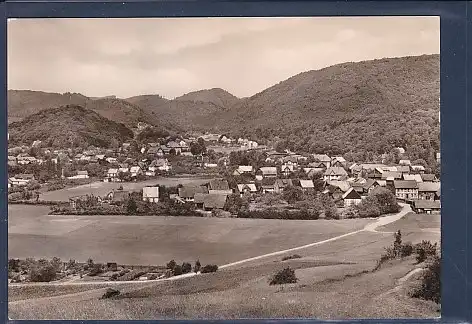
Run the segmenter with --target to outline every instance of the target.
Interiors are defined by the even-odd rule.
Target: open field
[[[97,286],[70,285],[42,288],[10,287],[9,313],[12,319],[142,319],[201,318],[314,317],[328,319],[375,317],[379,318],[398,317],[415,318],[439,316],[437,304],[410,298],[407,293],[419,275],[409,276],[418,266],[412,258],[387,263],[375,272],[371,272],[384,248],[393,242],[393,231],[402,230],[403,240],[417,243],[424,239],[439,241],[439,222],[433,216],[409,213],[403,218],[384,227],[377,228],[378,232],[364,231],[297,252],[303,258],[281,261],[283,255],[260,259],[213,273],[184,278],[174,281],[142,282],[120,285],[121,296],[116,299],[98,300],[107,286],[115,286],[113,282]],[[98,233],[116,228],[111,232],[127,229],[126,233],[138,233],[140,229],[144,238],[151,239],[155,233],[147,230],[155,226],[176,227],[183,229],[168,236],[156,235],[158,246],[172,251],[179,237],[187,237],[190,242],[199,244],[188,244],[191,251],[195,251],[195,246],[204,245],[210,262],[222,263],[262,253],[270,246],[272,251],[291,244],[302,245],[304,240],[318,241],[334,232],[351,231],[363,227],[373,220],[319,221],[284,221],[158,217],[106,217],[106,221],[87,216],[82,219],[95,222],[86,228],[89,240],[96,242]],[[273,273],[288,265],[295,269],[299,282],[282,286],[268,286],[268,280]],[[132,234],[127,235],[123,232],[116,238],[129,244],[120,244],[120,249],[132,249],[130,242]],[[100,243],[106,248],[110,246],[104,238]],[[161,244],[162,240],[172,240],[173,244]],[[419,230],[410,230],[413,224],[418,224]],[[174,253],[182,252],[185,247],[179,246]],[[135,227],[145,220],[146,226]],[[66,235],[73,238],[76,230]],[[72,306],[63,308],[64,301]],[[36,216],[45,223],[44,216]]]
[[[188,261],[192,262],[199,258],[203,264],[212,263],[223,264],[263,254],[294,247],[326,239],[362,228],[372,220],[330,220],[300,221],[202,218],[196,217],[128,216],[69,216],[47,215],[48,207],[40,206],[9,205],[9,256],[13,258],[40,257],[50,258],[56,256],[66,260],[72,258],[83,262],[90,257],[97,262],[117,262],[123,264],[162,265],[174,258],[177,262]]]
[[[106,196],[110,191],[115,190],[122,186],[124,190],[138,191],[139,190],[146,186],[153,185],[176,186],[179,184],[188,185],[200,185],[209,182],[211,178],[188,177],[176,178],[163,177],[155,179],[137,182],[97,182],[59,190],[42,193],[40,197],[41,200],[52,201],[68,201],[69,198],[76,196],[90,194],[97,196]]]

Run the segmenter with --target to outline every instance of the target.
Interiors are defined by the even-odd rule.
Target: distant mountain
[[[78,93],[66,93],[62,94],[58,93],[51,93],[39,91],[23,90],[8,90],[7,95],[8,117],[17,120],[36,113],[44,109],[68,105],[84,105],[90,99]]]
[[[158,95],[145,95],[132,97],[125,100],[140,107],[149,114],[156,116],[166,124],[174,125],[173,127],[188,131],[193,130],[203,130],[209,127],[212,127],[214,123],[213,116],[217,113],[230,109],[239,99],[223,89],[215,88],[187,93],[173,100],[168,100]]]
[[[249,98],[239,101],[229,109],[218,113],[213,118],[216,130],[261,139],[269,140],[279,137],[291,149],[314,152],[347,153],[345,152],[378,153],[383,152],[394,146],[420,146],[418,156],[431,156],[429,151],[439,150],[439,55],[424,55],[415,57],[392,58],[354,63],[345,63],[318,70],[301,73],[277,84]]]
[[[31,145],[34,141],[39,140],[49,147],[86,147],[92,145],[100,147],[107,147],[133,138],[133,132],[123,124],[118,123],[109,120],[94,111],[75,105],[70,105],[56,108],[45,109],[35,114],[29,116],[18,122],[12,122],[9,126],[9,133],[10,137],[9,144],[14,145]]]
[[[140,107],[133,104],[125,100],[118,99],[113,96],[104,97],[96,99],[93,99],[77,93],[67,93],[63,94],[55,93],[48,93],[39,91],[21,90],[8,90],[8,113],[9,121],[18,121],[25,117],[39,112],[45,109],[54,108],[69,105],[79,105],[88,109],[95,111],[104,117],[116,122],[125,124],[129,127],[136,127],[138,122],[143,122],[164,128],[163,124],[160,122],[159,117],[148,113]]]
[[[233,106],[239,99],[225,90],[218,88],[212,88],[214,89],[209,89],[191,92],[183,95],[174,99],[177,101],[185,101],[197,103],[209,103],[219,107],[225,108],[229,108]]]

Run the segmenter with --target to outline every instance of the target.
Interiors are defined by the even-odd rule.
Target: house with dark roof
[[[112,204],[118,204],[123,202],[129,198],[130,196],[130,192],[128,191],[118,190],[114,190],[107,194],[107,195],[105,200],[109,201]]]
[[[438,192],[440,189],[440,183],[438,182],[421,182],[423,183],[418,183],[418,199],[423,200],[439,200],[439,197]]]
[[[439,200],[434,201],[430,200],[416,200],[412,202],[411,206],[412,210],[416,213],[427,213],[425,214],[439,213],[441,208],[441,205]]]
[[[228,194],[226,195],[232,194],[232,190],[230,188],[227,180],[221,179],[211,179],[208,186],[209,192],[209,194]]]
[[[227,197],[227,195],[223,194],[206,194],[208,195],[203,195],[203,206],[205,211],[211,211],[217,209],[223,209],[226,203]]]
[[[406,200],[413,200],[418,199],[418,183],[414,180],[396,180],[394,181],[393,182],[393,186],[395,190],[395,194],[396,198]]]
[[[321,162],[325,164],[328,169],[331,165],[331,159],[328,155],[324,154],[313,154],[313,157],[316,162]]]
[[[208,194],[209,192],[208,188],[204,186],[183,186],[178,189],[179,194],[178,195],[181,199],[187,202],[193,202],[197,193],[200,194]]]
[[[381,174],[381,179],[384,180],[401,180],[402,178],[402,174],[403,173],[399,172],[386,171]]]
[[[424,183],[425,182],[439,182],[439,181],[435,175],[433,174],[422,174],[420,175]]]
[[[352,187],[342,195],[342,199],[344,203],[344,207],[348,207],[358,205],[360,202],[361,204],[362,199],[361,195],[353,188]]]

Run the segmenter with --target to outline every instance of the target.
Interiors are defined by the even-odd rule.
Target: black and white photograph
[[[7,26],[8,193],[8,317],[13,320],[43,320],[284,319],[437,318],[441,316],[441,283],[440,18],[433,16],[201,18],[9,18]]]

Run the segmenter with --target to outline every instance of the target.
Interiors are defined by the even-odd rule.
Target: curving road
[[[284,250],[269,253],[219,266],[218,269],[223,269],[260,259],[275,256],[308,248],[332,242],[364,231],[377,232],[377,228],[394,222],[399,220],[412,210],[408,204],[399,204],[402,206],[402,210],[398,213],[378,218],[377,220],[365,226],[363,229],[350,232],[328,239]],[[151,280],[135,281],[103,281],[81,282],[67,282],[45,283],[29,283],[28,285],[42,286],[61,285],[99,285],[112,284],[114,285],[134,283],[148,283],[166,281],[172,281],[195,276],[201,273],[192,273],[185,274],[168,278]],[[26,284],[10,284],[10,286],[23,286]]]

